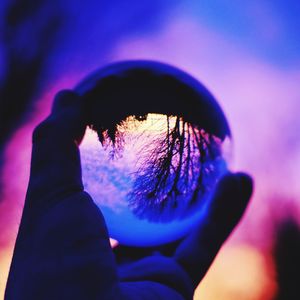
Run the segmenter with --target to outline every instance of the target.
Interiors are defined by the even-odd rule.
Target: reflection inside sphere
[[[152,245],[164,243],[179,238],[190,230],[206,212],[206,207],[210,199],[217,180],[226,172],[226,162],[224,158],[224,147],[228,147],[229,137],[223,140],[211,133],[207,132],[198,125],[185,120],[182,116],[149,113],[145,115],[130,115],[110,128],[96,128],[92,126],[88,127],[80,147],[83,182],[85,187],[101,210],[105,218],[111,237],[124,244],[137,245]]]
[[[192,230],[198,223],[205,219],[216,182],[227,170],[225,155],[230,145],[230,130],[225,115],[214,97],[199,81],[180,69],[163,63],[152,61],[139,60],[117,62],[99,69],[89,75],[75,87],[75,91],[84,101],[85,125],[88,125],[85,137],[80,145],[83,181],[85,189],[92,197],[104,216],[110,236],[122,244],[136,246],[153,246],[170,242],[182,237]]]

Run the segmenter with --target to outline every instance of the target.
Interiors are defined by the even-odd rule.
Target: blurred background
[[[230,123],[234,139],[234,157],[231,169],[246,171],[255,178],[254,196],[242,221],[221,250],[213,265],[195,293],[195,299],[218,300],[239,300],[300,299],[298,288],[300,281],[300,182],[300,120],[299,116],[300,102],[300,2],[292,0],[276,0],[272,1],[250,0],[243,1],[207,0],[88,0],[84,1],[70,0],[1,0],[0,5],[0,300],[3,296],[14,243],[19,225],[29,174],[32,129],[48,114],[54,94],[61,89],[71,88],[88,73],[110,62],[128,59],[151,59],[169,63],[186,71],[201,81],[216,96]]]

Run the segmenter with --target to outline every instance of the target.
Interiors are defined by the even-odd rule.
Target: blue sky
[[[192,15],[202,23],[215,30],[221,32],[235,43],[242,45],[249,51],[270,61],[281,66],[286,66],[290,67],[294,62],[300,63],[300,35],[299,31],[300,25],[300,2],[291,0],[259,1],[261,0],[243,1],[236,1],[217,0],[213,1],[205,0],[192,0],[186,2],[186,7]]]

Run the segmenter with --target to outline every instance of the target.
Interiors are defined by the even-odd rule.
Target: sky
[[[272,299],[276,290],[274,267],[270,253],[274,241],[275,229],[285,217],[292,216],[300,223],[300,186],[298,182],[300,170],[300,120],[298,116],[300,91],[300,44],[299,25],[300,2],[291,0],[259,1],[233,1],[217,0],[213,2],[208,0],[144,1],[75,1],[67,0],[63,2],[55,1],[44,1],[30,18],[25,19],[24,24],[16,31],[13,46],[27,59],[34,56],[39,45],[36,23],[43,24],[55,16],[60,20],[38,83],[38,91],[26,116],[11,136],[4,150],[4,162],[1,169],[2,197],[0,204],[0,300],[2,296],[14,242],[22,210],[29,172],[32,129],[48,114],[53,97],[61,88],[72,88],[90,72],[111,62],[132,59],[150,59],[168,63],[182,69],[200,80],[214,95],[227,116],[233,135],[233,152],[232,169],[245,171],[252,175],[255,181],[255,191],[249,207],[241,223],[224,246],[206,277],[197,290],[195,299],[267,299]],[[4,78],[7,71],[5,47],[0,47],[0,80]],[[10,1],[1,1],[0,13],[5,15]],[[19,175],[16,181],[14,173]]]

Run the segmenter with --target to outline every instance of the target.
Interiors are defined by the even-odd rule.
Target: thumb
[[[246,208],[252,193],[252,181],[251,177],[243,173],[231,174],[229,173],[222,178],[218,184],[214,195],[210,204],[206,218],[198,227],[194,232],[190,233],[182,242],[177,249],[174,256],[176,260],[186,271],[190,276],[195,287],[196,287],[207,271],[224,242],[238,223],[242,216]]]

